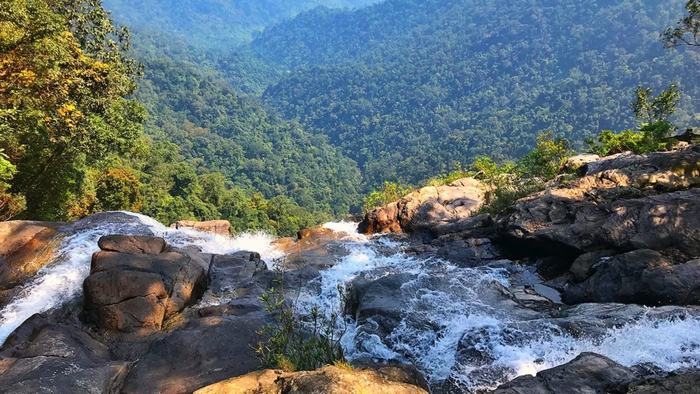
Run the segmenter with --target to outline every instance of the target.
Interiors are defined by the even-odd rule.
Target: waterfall
[[[257,251],[269,264],[282,255],[272,244],[274,237],[262,232],[244,233],[232,238],[185,229],[171,229],[151,218],[143,215],[127,212],[108,212],[91,217],[75,223],[69,231],[73,233],[64,239],[52,261],[40,270],[33,279],[26,284],[0,312],[0,345],[18,327],[32,315],[57,308],[81,294],[83,281],[89,274],[92,254],[99,250],[97,242],[101,236],[114,234],[141,235],[153,235],[165,238],[169,244],[177,247],[196,246],[206,253],[224,254],[242,250]]]
[[[568,362],[582,352],[589,351],[599,353],[627,366],[645,363],[667,371],[700,365],[700,313],[697,308],[666,307],[656,308],[609,304],[586,304],[571,308],[563,317],[523,308],[505,297],[502,290],[522,284],[523,279],[534,276],[527,268],[513,263],[494,267],[462,268],[437,258],[421,258],[404,252],[406,245],[392,237],[380,236],[369,237],[355,233],[355,222],[328,223],[324,227],[346,235],[340,241],[347,253],[340,254],[332,267],[322,270],[315,281],[304,286],[296,307],[303,313],[316,305],[327,315],[342,310],[342,299],[338,292],[360,276],[369,281],[396,274],[408,274],[409,278],[400,287],[401,312],[397,323],[383,336],[371,330],[371,322],[358,323],[348,316],[343,321],[341,344],[349,360],[401,361],[415,365],[435,388],[447,381],[465,392],[487,389],[524,374],[530,374]],[[149,234],[165,238],[169,244],[178,247],[195,246],[207,253],[225,254],[241,250],[257,251],[270,266],[283,254],[273,246],[274,238],[264,233],[247,233],[231,238],[184,229],[171,229],[145,216],[125,212],[105,214],[75,223],[52,262],[43,268],[0,312],[0,342],[33,314],[56,308],[80,295],[83,281],[89,275],[91,255],[98,250],[97,239],[106,234]],[[562,319],[569,319],[585,329],[575,335],[563,328]],[[468,343],[468,349],[478,351],[479,358],[460,355],[460,343]]]

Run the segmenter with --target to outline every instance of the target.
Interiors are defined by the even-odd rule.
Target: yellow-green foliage
[[[369,211],[377,207],[382,206],[400,199],[413,190],[413,187],[393,182],[385,182],[382,188],[371,192],[365,197],[363,205],[365,212]]]
[[[0,221],[9,220],[24,210],[26,203],[24,197],[20,195],[8,192],[9,186],[8,182],[10,181],[16,172],[16,168],[7,158],[7,157],[0,148]]]
[[[587,140],[590,151],[599,155],[603,156],[630,151],[639,154],[667,150],[669,146],[668,136],[674,127],[667,121],[659,121],[654,123],[643,125],[639,131],[627,130],[617,133],[610,130],[604,130],[598,135],[596,140]]]
[[[507,162],[500,165],[489,157],[478,157],[473,164],[473,169],[477,177],[489,185],[491,189],[488,201],[481,211],[496,214],[502,212],[512,206],[517,200],[543,188],[547,180],[554,178],[563,164],[572,152],[567,141],[563,139],[553,137],[551,132],[538,134],[536,147],[517,162]]]

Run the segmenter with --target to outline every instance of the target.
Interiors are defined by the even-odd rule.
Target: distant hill
[[[169,0],[104,0],[105,7],[112,11],[117,21],[131,27],[136,30],[163,33],[177,37],[197,46],[213,49],[225,49],[249,41],[254,33],[282,20],[317,6],[325,6],[339,8],[353,8],[375,3],[380,0]]]
[[[677,81],[686,95],[675,120],[681,125],[698,123],[700,111],[700,53],[687,50],[666,51],[660,42],[658,34],[680,17],[684,0],[650,1],[633,0],[580,2],[575,0],[483,1],[467,0],[393,0],[354,11],[317,8],[266,30],[253,41],[250,49],[267,64],[287,69],[287,75],[264,92],[265,102],[315,132],[329,135],[331,142],[360,164],[368,186],[375,186],[387,179],[415,182],[469,161],[477,155],[489,154],[502,158],[518,157],[534,144],[536,132],[547,129],[578,143],[602,129],[622,129],[636,126],[629,107],[635,88],[640,84],[660,88]]]

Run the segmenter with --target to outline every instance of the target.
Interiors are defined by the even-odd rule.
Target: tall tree
[[[686,45],[700,47],[700,0],[689,0],[686,4],[687,15],[680,20],[675,27],[667,29],[662,35],[663,40],[668,47],[676,47],[682,45]]]
[[[66,216],[66,205],[80,193],[88,169],[110,154],[122,154],[132,150],[141,132],[144,111],[138,103],[125,98],[135,89],[135,78],[139,72],[137,65],[127,57],[128,33],[114,26],[99,0],[4,0],[0,13],[0,139],[0,146],[16,169],[11,191],[25,195],[29,217],[60,220]]]

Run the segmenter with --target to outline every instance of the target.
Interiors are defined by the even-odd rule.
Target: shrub
[[[473,172],[466,170],[462,168],[461,164],[459,164],[456,169],[445,174],[444,174],[430,178],[426,183],[427,186],[440,186],[447,185],[457,180],[467,177],[473,176]]]
[[[520,176],[530,178],[535,177],[545,179],[550,179],[555,177],[566,160],[573,153],[568,141],[562,138],[554,138],[551,132],[547,132],[538,134],[536,147],[517,162],[517,170]]]
[[[16,172],[16,168],[8,159],[4,153],[0,148],[0,221],[8,221],[26,209],[26,200],[22,195],[10,193],[9,190],[10,186],[8,182],[13,178]]]
[[[598,135],[596,140],[588,140],[587,143],[591,152],[603,156],[631,151],[637,154],[642,154],[651,152],[667,150],[669,146],[668,138],[673,129],[673,125],[667,121],[660,121],[652,123],[646,124],[641,127],[639,131],[627,130],[617,133],[610,130],[603,131]]]
[[[517,162],[506,162],[500,165],[491,158],[485,156],[476,158],[472,166],[476,177],[488,185],[490,190],[486,203],[479,212],[485,213],[498,214],[509,208],[518,200],[532,193],[544,189],[547,181],[555,177],[564,163],[572,152],[570,145],[564,138],[554,138],[551,132],[538,134],[536,147]]]
[[[294,305],[290,304],[285,298],[282,286],[272,288],[262,295],[261,299],[266,306],[266,310],[274,316],[276,323],[265,326],[259,333],[261,339],[256,346],[256,352],[264,367],[281,369],[290,372],[295,371],[314,370],[328,364],[341,365],[347,365],[340,342],[343,333],[337,333],[337,325],[340,313],[333,313],[328,317],[324,316],[316,305],[311,309],[308,315],[298,315],[295,311]]]
[[[412,187],[393,182],[385,182],[381,189],[373,191],[364,198],[363,206],[366,213],[367,212],[377,207],[383,206],[400,199],[413,190]]]

